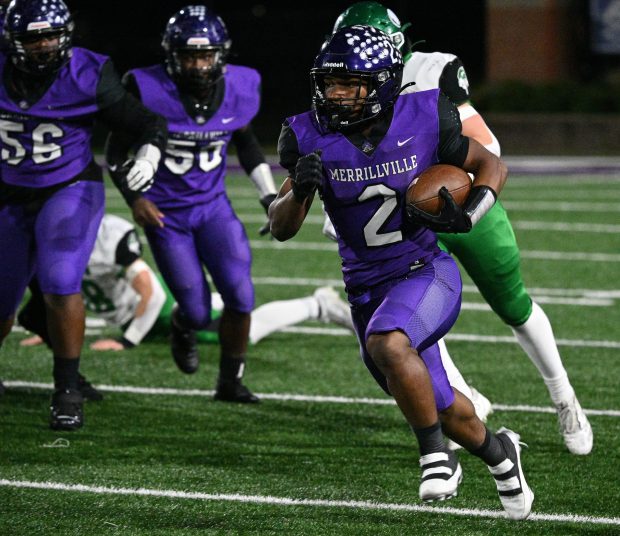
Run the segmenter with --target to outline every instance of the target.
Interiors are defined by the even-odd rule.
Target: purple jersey
[[[162,208],[187,207],[210,201],[225,192],[224,180],[226,168],[227,147],[234,131],[247,125],[258,112],[260,101],[259,89],[261,76],[254,69],[229,64],[224,75],[225,91],[221,105],[211,118],[191,117],[184,108],[177,87],[162,65],[131,71],[139,88],[142,100],[146,107],[164,116],[168,120],[169,137],[165,153],[157,171],[155,185],[143,195]]]
[[[96,92],[102,68],[109,58],[75,46],[71,60],[62,67],[53,83],[40,100],[31,106],[24,101],[14,102],[8,94],[4,85],[0,83],[0,129],[1,161],[0,165],[2,180],[7,184],[36,188],[46,187],[67,181],[82,172],[93,158],[90,146],[94,115],[98,111]],[[8,57],[0,53],[0,78],[2,78]]]
[[[288,121],[297,138],[300,154],[307,154],[321,148],[324,173],[322,192],[325,208],[337,231],[345,284],[349,289],[372,286],[384,280],[406,274],[412,268],[434,257],[438,252],[435,234],[423,227],[410,234],[403,230],[405,199],[406,191],[412,180],[428,167],[437,163],[439,132],[437,108],[438,90],[399,96],[395,104],[393,118],[388,131],[372,154],[366,154],[350,142],[344,135],[336,132],[325,134],[318,129],[312,111],[292,117]]]

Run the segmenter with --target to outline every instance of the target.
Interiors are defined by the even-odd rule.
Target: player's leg
[[[0,209],[0,252],[5,252],[0,255],[0,347],[12,329],[15,313],[27,286],[30,276],[34,269],[33,238],[33,225],[34,217],[25,213],[24,207],[19,206],[6,206]],[[3,386],[0,391],[4,390]]]
[[[487,215],[466,235],[441,236],[451,251],[459,260],[493,310],[506,323],[511,327],[518,341],[543,378],[557,411],[564,440],[570,451],[575,454],[587,454],[591,451],[593,439],[591,427],[577,399],[560,356],[550,322],[542,309],[532,301],[525,288],[521,274],[519,250],[513,230],[507,215],[501,204],[497,203]]]
[[[165,227],[159,228],[150,226],[144,229],[154,257],[163,278],[176,301],[170,315],[170,329],[171,351],[178,368],[185,373],[195,373],[199,366],[199,357],[195,330],[203,329],[209,324],[211,311],[211,293],[203,271],[192,228],[193,210],[167,210]]]
[[[416,349],[430,377],[435,403],[441,420],[428,425],[433,416],[429,408],[425,405],[424,418],[410,423],[420,444],[423,474],[420,495],[426,501],[455,495],[460,477],[460,467],[454,453],[448,450],[443,441],[442,428],[454,439],[466,446],[469,451],[483,460],[495,474],[502,503],[510,518],[524,518],[529,514],[533,497],[524,479],[518,452],[513,444],[505,442],[504,435],[491,433],[475,414],[471,403],[464,395],[453,391],[448,382],[436,342],[454,324],[460,303],[460,278],[452,259],[440,257],[389,292],[371,318],[366,333],[384,333],[385,329],[393,328],[406,335],[412,352]],[[402,369],[400,374],[408,375],[395,356],[405,357],[402,337],[389,342],[401,344],[400,348],[386,348],[377,366],[386,377],[387,388],[393,391],[399,380],[390,369],[390,360]],[[504,497],[503,478],[513,477],[509,492]],[[376,350],[370,347],[376,342],[369,337],[367,343],[369,352],[375,361]],[[406,389],[410,392],[423,385],[414,381]],[[400,399],[395,395],[399,407],[403,410]],[[418,411],[409,403],[409,410]],[[421,391],[424,401],[426,389]],[[409,402],[404,397],[405,407]],[[418,374],[418,380],[422,380],[422,375]]]
[[[56,391],[52,398],[50,426],[55,429],[73,430],[83,426],[83,397],[79,389],[79,364],[84,335],[85,312],[81,292],[81,283],[97,234],[104,210],[104,187],[101,182],[81,181],[58,191],[47,200],[37,215],[35,230],[37,246],[37,277],[45,299],[48,332],[54,356],[54,367],[53,372]]]
[[[446,499],[456,494],[462,472],[456,455],[448,450],[444,442],[438,412],[453,404],[454,396],[442,366],[438,351],[433,355],[424,355],[424,350],[431,346],[436,347],[435,342],[448,331],[456,319],[460,306],[460,277],[455,263],[446,254],[442,254],[431,263],[421,268],[380,296],[378,305],[371,300],[364,304],[360,300],[367,301],[365,296],[352,298],[354,320],[361,343],[364,360],[375,378],[385,390],[393,396],[416,436],[420,447],[422,474],[420,497],[424,500]]]
[[[248,239],[242,224],[234,213],[227,198],[223,196],[209,205],[209,210],[204,212],[200,224],[196,226],[195,233],[198,252],[223,300],[224,306],[219,327],[220,349],[220,367],[215,396],[216,400],[246,403],[258,403],[258,398],[253,395],[242,382],[245,366],[251,319],[251,312],[254,306],[254,290],[251,280],[251,253]]]
[[[330,287],[319,287],[312,295],[293,299],[272,301],[260,306],[253,311],[250,330],[250,341],[253,345],[273,333],[306,320],[320,320],[326,323],[334,323],[353,331],[350,307],[340,296],[337,291]]]

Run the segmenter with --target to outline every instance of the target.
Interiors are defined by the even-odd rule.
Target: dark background
[[[262,74],[263,86],[262,110],[253,124],[263,144],[268,147],[275,147],[281,123],[285,117],[308,109],[310,97],[308,71],[326,35],[330,34],[337,16],[352,4],[351,0],[327,2],[294,1],[290,3],[278,2],[241,2],[230,0],[201,2],[221,16],[228,28],[232,41],[232,55],[229,61],[256,68]],[[187,1],[135,0],[104,2],[89,0],[65,0],[76,19],[75,44],[111,56],[120,73],[130,68],[149,65],[164,60],[160,42],[167,20],[179,9],[192,2]],[[421,0],[398,0],[382,2],[396,12],[402,22],[412,22],[410,36],[415,40],[426,39],[426,43],[417,46],[418,50],[451,52],[461,57],[466,66],[470,81],[474,85],[484,79],[484,38],[485,10],[483,1],[442,2]]]

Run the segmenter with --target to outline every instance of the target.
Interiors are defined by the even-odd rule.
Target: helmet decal
[[[393,105],[400,91],[403,67],[402,56],[388,35],[372,26],[358,26],[346,27],[336,32],[325,44],[316,58],[311,73],[312,97],[316,118],[320,126],[328,130],[343,130],[370,120],[387,110]],[[326,87],[334,80],[351,79],[351,85],[358,84],[356,96],[344,98],[328,97]]]
[[[171,17],[165,29],[162,44],[165,52],[168,71],[175,81],[190,91],[201,93],[210,88],[219,80],[225,71],[226,60],[231,43],[227,29],[222,19],[204,6],[186,6]],[[190,65],[183,61],[183,56],[189,57],[202,54],[210,54],[211,60],[209,66],[204,62],[202,66]]]
[[[5,20],[4,33],[8,47],[7,52],[13,64],[19,69],[34,75],[47,75],[57,71],[71,58],[72,36],[74,25],[70,11],[62,0],[15,0],[8,6]],[[39,45],[32,46],[39,41],[48,41]]]

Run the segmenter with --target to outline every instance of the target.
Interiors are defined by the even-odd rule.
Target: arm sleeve
[[[119,242],[116,248],[115,257],[115,264],[127,268],[133,264],[136,261],[142,257],[142,247],[138,236],[135,230],[133,229],[128,231]]]
[[[462,135],[462,128],[459,113],[457,107],[440,91],[438,99],[439,139],[438,156],[439,162],[456,166],[461,167],[466,159],[469,148],[469,138]]]
[[[283,124],[278,142],[278,152],[280,165],[284,168],[288,170],[290,176],[294,178],[295,169],[297,162],[301,155],[299,151],[298,142],[295,133],[286,120]]]
[[[112,104],[100,110],[98,117],[111,131],[106,144],[106,162],[110,165],[122,165],[132,147],[137,147],[147,144],[152,144],[163,152],[167,137],[167,122],[163,117],[147,109],[136,96],[129,92],[119,82],[118,86],[122,92],[122,97]],[[99,86],[104,84],[103,75]]]
[[[439,79],[439,88],[454,104],[458,106],[470,100],[469,83],[463,63],[459,58],[456,58],[445,65]]]
[[[264,155],[251,126],[249,125],[244,128],[235,131],[232,136],[232,140],[235,144],[239,161],[245,172],[249,175],[257,166],[266,162]]]
[[[129,347],[138,345],[150,331],[157,320],[166,300],[165,292],[152,270],[140,258],[127,269],[127,275],[131,283],[140,274],[146,271],[150,278],[152,293],[147,303],[144,313],[139,317],[134,317],[127,327],[122,337],[121,341],[125,346]]]

